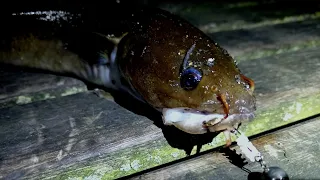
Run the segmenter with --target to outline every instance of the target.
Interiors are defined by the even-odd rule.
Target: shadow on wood
[[[148,105],[137,100],[126,94],[118,92],[111,92],[114,99],[116,103],[129,110],[136,114],[144,116],[153,121],[156,126],[162,129],[163,134],[167,141],[169,145],[175,148],[181,149],[185,151],[188,156],[191,152],[194,146],[197,146],[197,153],[200,152],[202,145],[212,142],[213,138],[217,136],[220,133],[210,133],[198,135],[189,134],[182,131],[178,129],[173,126],[168,126],[164,125],[162,120],[161,113],[157,111]]]

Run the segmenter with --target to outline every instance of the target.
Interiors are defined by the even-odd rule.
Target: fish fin
[[[117,37],[113,35],[106,35],[96,32],[94,32],[94,33],[107,39],[111,42],[116,45],[118,45],[122,38],[126,36],[128,33],[129,32],[127,32],[123,34],[119,37]]]
[[[110,58],[108,54],[108,51],[99,51],[98,53],[97,51],[98,57],[96,64],[103,65],[111,66],[110,65]]]

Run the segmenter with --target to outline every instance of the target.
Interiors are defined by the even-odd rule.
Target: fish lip
[[[225,119],[225,114],[211,113],[207,111],[201,111],[189,108],[166,108],[162,110],[163,116],[163,123],[166,125],[172,125],[176,127],[181,130],[190,134],[203,134],[209,132],[216,132],[231,128],[233,129],[239,126],[240,123],[245,122],[251,121],[255,116],[254,112],[249,112],[246,110],[240,113],[236,114],[231,114]],[[208,122],[210,122],[210,126],[205,126],[203,125]]]

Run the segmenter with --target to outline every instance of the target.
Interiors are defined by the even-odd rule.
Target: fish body
[[[158,9],[143,9],[134,12],[126,19],[120,22],[122,29],[121,36],[117,38],[107,33],[104,28],[74,23],[59,23],[61,27],[54,31],[48,28],[40,30],[52,34],[45,36],[30,35],[16,36],[5,43],[6,47],[2,46],[1,58],[0,62],[48,70],[54,72],[69,73],[79,78],[103,87],[127,92],[139,100],[147,103],[162,113],[164,125],[173,125],[187,133],[198,134],[223,131],[227,133],[234,130],[241,122],[254,118],[255,100],[253,93],[254,85],[253,81],[242,74],[229,54],[209,37],[198,29],[186,21],[166,11]],[[47,24],[49,28],[58,21],[48,21],[37,16],[31,22]],[[18,14],[24,18],[29,18],[27,14]],[[92,58],[95,63],[89,63]]]

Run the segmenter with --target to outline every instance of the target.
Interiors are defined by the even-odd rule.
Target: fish
[[[10,16],[15,25],[8,25],[9,29],[6,36],[2,38],[0,57],[0,63],[11,64],[17,66],[34,68],[65,75],[69,75],[103,88],[124,92],[149,105],[161,113],[164,125],[173,126],[189,134],[203,134],[213,132],[221,132],[225,134],[227,147],[231,144],[230,134],[236,130],[243,122],[249,122],[254,119],[256,107],[254,92],[254,81],[243,74],[230,54],[207,35],[190,23],[182,18],[167,11],[157,8],[143,8],[129,13],[129,15],[118,23],[121,30],[117,30],[115,34],[110,34],[103,18],[94,18],[93,22],[88,18],[83,18],[81,14],[74,14],[63,11],[43,11],[14,13]],[[30,26],[21,28],[18,21],[28,22]]]

